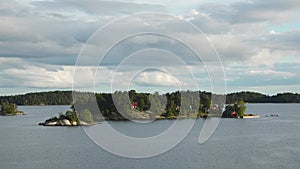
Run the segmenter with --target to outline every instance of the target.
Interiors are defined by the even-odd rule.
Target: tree
[[[245,101],[239,101],[235,104],[234,108],[235,107],[237,114],[241,117],[243,117],[246,110],[246,106],[244,102]]]
[[[244,102],[245,101],[239,101],[234,104],[232,105],[227,105],[226,107],[226,111],[230,111],[234,112],[232,111],[236,112],[239,117],[243,117],[246,110],[246,106]]]
[[[93,116],[89,109],[84,109],[83,111],[79,113],[79,120],[84,122],[87,123],[91,124],[94,123]]]
[[[17,108],[17,105],[13,103],[10,103],[6,101],[4,102],[2,102],[1,105],[1,109],[0,114],[7,115],[14,115],[18,113],[19,112]]]
[[[67,111],[65,114],[65,118],[69,120],[71,123],[75,122],[79,122],[76,112],[72,111]]]
[[[201,113],[208,113],[208,111],[211,105],[211,98],[210,100],[209,96],[205,95],[201,98],[200,99],[200,108],[199,108]]]

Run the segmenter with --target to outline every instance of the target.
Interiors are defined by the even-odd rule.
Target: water
[[[60,112],[65,112],[70,106],[32,106],[18,107],[28,115],[23,116],[5,117],[0,117],[0,169],[50,169],[54,168],[59,169],[96,169],[125,168],[148,169],[161,168],[180,169],[184,168],[199,169],[237,169],[241,168],[246,169],[272,169],[276,168],[281,169],[300,169],[300,104],[247,104],[247,113],[259,114],[262,117],[258,119],[222,119],[220,124],[213,136],[204,144],[199,145],[198,140],[199,134],[204,121],[203,119],[198,119],[192,130],[184,140],[177,146],[171,150],[161,155],[155,157],[144,159],[130,159],[121,157],[108,153],[100,148],[91,141],[80,127],[50,127],[38,126],[37,124],[52,116],[56,115]],[[174,122],[172,121],[157,121],[149,125],[141,124],[138,126],[129,122],[110,122],[114,128],[126,134],[138,137],[156,135],[158,130],[164,130]],[[279,114],[279,117],[264,117],[271,114]]]

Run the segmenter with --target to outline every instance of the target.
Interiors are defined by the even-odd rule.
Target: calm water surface
[[[0,117],[0,169],[98,169],[112,169],[121,168],[152,169],[156,168],[175,169],[241,169],[300,169],[300,104],[247,104],[247,112],[258,114],[262,117],[258,119],[222,119],[218,128],[212,137],[204,144],[199,145],[198,140],[199,134],[204,121],[203,119],[198,119],[192,130],[184,140],[177,146],[171,150],[161,155],[155,157],[144,159],[131,159],[119,157],[111,154],[103,150],[91,141],[80,127],[48,127],[38,126],[37,123],[41,122],[50,117],[56,115],[60,112],[64,112],[69,109],[69,106],[22,106],[18,108],[28,114],[24,116],[6,117]],[[163,131],[171,125],[174,121],[157,121],[148,125],[142,124],[139,125],[128,122],[110,122],[114,128],[125,134],[138,137],[151,136]],[[271,114],[279,114],[279,117],[264,117]]]

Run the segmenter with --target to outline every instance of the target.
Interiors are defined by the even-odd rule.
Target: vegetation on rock
[[[39,125],[50,126],[75,126],[86,125],[90,125],[94,124],[94,122],[92,114],[88,109],[85,109],[85,111],[78,115],[77,114],[74,110],[72,111],[66,111],[66,113],[64,114],[62,113],[61,112],[57,118],[56,116],[49,119],[42,123],[39,123]]]
[[[68,111],[64,114],[62,113],[61,112],[57,118],[56,116],[49,119],[42,123],[39,123],[39,125],[50,126],[76,126],[80,125],[80,123],[79,121],[76,113],[72,111]]]
[[[237,101],[237,102],[233,104],[227,105],[225,111],[227,111],[236,112],[238,117],[243,117],[246,110],[246,106],[244,102],[245,101]]]
[[[1,105],[0,115],[12,116],[15,115],[24,115],[24,112],[18,110],[17,105],[14,103],[10,103],[6,101],[4,102],[2,102]]]

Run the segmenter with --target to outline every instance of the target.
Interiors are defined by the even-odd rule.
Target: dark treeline
[[[72,92],[70,91],[53,91],[49,92],[46,92],[30,93],[22,95],[8,96],[0,96],[0,103],[5,101],[10,103],[14,103],[18,105],[70,105],[73,103],[72,98]]]
[[[22,95],[6,96],[0,96],[0,103],[7,102],[14,103],[18,105],[71,105],[73,102],[72,95],[72,91],[53,91],[49,92],[30,93]],[[226,103],[231,104],[236,102],[242,100],[247,103],[300,103],[300,95],[292,93],[282,93],[272,96],[265,95],[260,93],[252,92],[239,92],[227,94],[226,99]],[[179,100],[175,99],[178,95],[178,94],[183,92],[175,92],[171,93],[167,93],[166,95],[171,98],[174,98],[174,103],[169,101],[167,104],[171,106],[176,103],[178,104]],[[207,97],[211,98],[211,93],[205,92],[200,91],[200,100],[207,101]],[[141,100],[141,102],[147,102],[147,98],[146,100],[145,97],[151,94],[147,93],[142,95],[134,96],[134,100]],[[111,97],[110,94],[104,93],[99,93],[95,95],[101,100],[103,98]],[[148,108],[143,106],[138,109],[144,110]],[[154,93],[153,96],[157,96]],[[144,103],[139,103],[142,105]],[[128,93],[131,94],[133,93]]]
[[[300,95],[296,93],[280,93],[276,95],[270,96],[259,93],[253,92],[239,92],[235,93],[232,93],[227,95],[226,97],[227,103],[234,103],[235,101],[242,100],[245,102],[252,103],[300,103]]]

